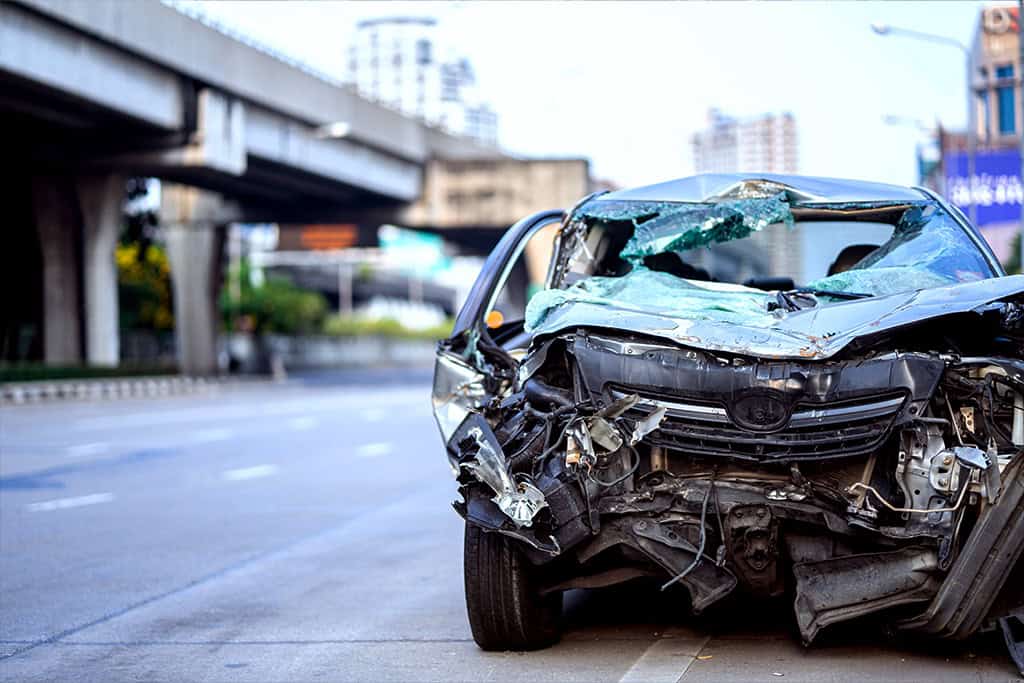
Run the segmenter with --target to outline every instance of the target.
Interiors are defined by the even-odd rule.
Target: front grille
[[[740,428],[731,421],[724,406],[648,397],[644,397],[626,416],[641,419],[656,407],[663,406],[667,409],[666,416],[657,430],[650,433],[644,440],[648,444],[680,451],[687,454],[762,460],[797,460],[862,455],[877,449],[886,438],[905,400],[903,395],[888,394],[854,401],[826,404],[797,404],[786,427],[771,433],[759,433]]]

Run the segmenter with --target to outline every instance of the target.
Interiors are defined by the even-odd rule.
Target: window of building
[[[995,75],[997,79],[1013,78],[1013,64],[1008,64],[1006,65],[1000,65],[995,68]]]
[[[441,80],[441,100],[444,102],[455,102],[459,101],[459,82],[458,75],[451,65],[445,65],[442,67]]]
[[[1009,135],[1015,132],[1016,119],[1015,106],[1015,89],[1013,85],[1008,85],[997,88],[996,92],[998,103],[998,130],[1001,135]]]
[[[979,134],[986,140],[990,137],[990,124],[991,118],[989,98],[987,90],[982,90],[977,93],[978,99],[978,122],[977,129]]]
[[[422,66],[429,65],[432,61],[432,45],[430,40],[424,39],[419,39],[416,44],[416,63]]]

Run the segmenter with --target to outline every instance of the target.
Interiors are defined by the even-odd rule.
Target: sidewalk
[[[212,393],[229,384],[248,383],[270,380],[265,377],[244,377],[236,376],[214,377],[193,377],[169,375],[144,377],[52,380],[0,383],[0,406],[59,400],[96,400],[126,398],[159,397]]]
[[[44,380],[17,382],[0,382],[0,406],[18,405],[54,401],[87,401],[213,394],[223,390],[261,384],[283,384],[315,387],[326,386],[392,386],[413,384],[428,385],[432,382],[433,367],[423,363],[413,366],[354,368],[333,368],[297,370],[278,377],[267,375],[231,375],[207,377],[195,377],[170,375],[115,378]]]

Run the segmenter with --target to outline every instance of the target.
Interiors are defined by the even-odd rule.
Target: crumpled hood
[[[721,307],[701,306],[700,310],[688,314],[685,304],[670,312],[658,306],[581,298],[550,302],[530,327],[535,336],[549,335],[581,327],[596,327],[629,331],[661,338],[696,348],[769,358],[830,358],[856,339],[941,316],[968,312],[995,301],[1024,292],[1024,275],[1016,275],[842,302],[826,303],[801,311],[751,316],[739,314],[728,304]],[[735,299],[736,290],[722,290],[723,302]],[[679,291],[679,301],[685,302],[687,291]]]

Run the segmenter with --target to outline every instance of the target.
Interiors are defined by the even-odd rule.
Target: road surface
[[[460,519],[449,507],[455,491],[430,412],[425,372],[404,378],[363,373],[355,377],[227,389],[211,396],[35,405],[0,409],[0,681],[264,681],[297,680],[438,681],[686,681],[1009,680],[1016,673],[995,641],[983,639],[963,645],[897,643],[870,626],[831,633],[822,643],[806,650],[793,638],[786,605],[731,605],[699,620],[685,615],[685,606],[648,587],[569,593],[566,602],[567,634],[561,645],[535,654],[483,653],[472,642],[463,608]]]

